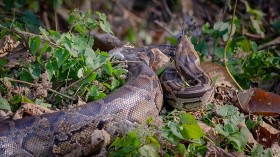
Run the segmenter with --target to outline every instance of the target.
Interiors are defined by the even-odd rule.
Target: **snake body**
[[[129,72],[127,84],[101,100],[83,105],[73,109],[63,110],[53,113],[27,117],[22,119],[5,121],[0,124],[0,156],[81,156],[90,155],[94,153],[100,145],[93,142],[96,130],[103,130],[113,137],[130,131],[129,127],[145,123],[148,118],[152,117],[156,123],[161,123],[158,114],[161,109],[163,100],[163,94],[160,81],[152,69],[147,64],[143,63],[128,63],[128,70]],[[190,110],[192,108],[183,106],[204,102],[200,99],[206,95],[208,100],[210,98],[209,94],[211,87],[209,79],[200,68],[198,62],[199,58],[193,54],[188,51],[189,47],[184,46],[187,37],[183,38],[176,47],[172,46],[151,46],[144,48],[125,48],[118,51],[123,55],[125,60],[139,60],[139,55],[150,53],[154,48],[158,49],[164,53],[171,55],[175,52],[175,56],[180,55],[179,59],[174,58],[182,75],[178,75],[175,69],[168,69],[162,76],[162,81],[163,89],[167,90],[167,97],[175,106],[178,100],[180,107]],[[194,87],[187,88],[182,85],[184,83],[180,77],[185,75],[189,79],[194,79]],[[132,52],[138,52],[133,54]],[[170,91],[171,89],[175,92]]]

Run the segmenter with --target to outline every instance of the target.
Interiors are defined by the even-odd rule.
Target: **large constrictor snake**
[[[35,116],[26,117],[22,119],[5,121],[0,124],[0,156],[83,156],[92,154],[99,149],[100,144],[92,142],[96,135],[96,130],[102,130],[112,136],[116,136],[120,134],[126,133],[131,130],[129,128],[139,124],[144,124],[149,117],[153,118],[155,122],[159,122],[160,120],[158,115],[163,103],[163,94],[161,84],[164,90],[167,100],[175,107],[186,110],[195,110],[206,104],[211,98],[213,91],[210,79],[199,66],[199,58],[191,43],[187,37],[182,37],[176,47],[163,45],[159,46],[150,46],[143,48],[122,48],[114,50],[123,55],[125,60],[141,60],[140,56],[147,55],[155,49],[157,49],[166,54],[175,54],[175,68],[168,68],[161,76],[161,83],[152,69],[146,63],[128,63],[128,69],[129,73],[126,85],[101,100],[84,105],[73,109],[63,110],[54,113]],[[182,77],[186,78],[186,82],[182,80]]]

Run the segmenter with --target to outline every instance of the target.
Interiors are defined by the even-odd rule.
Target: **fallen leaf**
[[[243,154],[238,154],[235,152],[230,153],[225,150],[221,148],[216,146],[213,144],[209,142],[207,144],[207,151],[205,156],[208,157],[226,157],[224,156],[229,157],[245,157],[245,155]]]
[[[242,110],[246,112],[247,113],[251,113],[256,115],[271,116],[279,116],[280,114],[280,96],[276,94],[264,91],[260,89],[256,88],[250,88],[250,89],[242,91],[239,92],[237,96],[238,98],[239,104]]]
[[[236,85],[231,78],[227,72],[225,67],[216,63],[208,62],[203,62],[201,63],[201,67],[213,80],[213,78],[217,78],[215,82],[216,84],[216,86],[227,86],[232,88],[236,90],[238,89]]]
[[[273,144],[274,143],[279,141],[280,139],[280,135],[279,133],[275,134],[271,133],[270,131],[265,128],[261,126],[254,128],[252,132],[252,133],[255,138],[257,142],[266,147],[271,147]]]
[[[23,118],[23,115],[26,114],[30,115],[31,116],[35,115],[39,115],[47,113],[52,113],[56,111],[54,111],[39,105],[30,103],[24,103],[16,112],[13,118],[14,119],[18,119]]]

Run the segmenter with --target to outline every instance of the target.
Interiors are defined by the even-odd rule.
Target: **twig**
[[[46,40],[43,35],[39,35],[28,32],[26,32],[16,28],[13,28],[9,29],[3,26],[0,23],[0,28],[4,29],[8,29],[8,31],[9,31],[18,35],[23,39],[26,47],[28,47],[28,41],[25,41],[27,40],[23,37],[26,36],[30,37],[39,36],[40,40],[44,41],[44,42],[48,41],[50,44],[51,45],[55,46],[56,47],[60,47],[61,49],[61,46],[55,43],[49,38],[48,39],[48,36]]]
[[[117,0],[113,0],[113,1],[121,10],[125,15],[124,16],[129,19],[131,18],[128,16],[131,16],[133,20],[138,21],[136,22],[141,23],[144,21],[142,19],[131,12],[126,8]]]
[[[46,11],[44,11],[43,14],[43,18],[46,26],[49,31],[51,28],[50,23],[48,19],[48,15]]]
[[[20,83],[30,85],[28,86],[39,87],[37,86],[39,85],[28,82],[23,81],[10,78],[5,77],[5,79],[9,80],[8,81]],[[75,99],[62,93],[61,93],[50,88],[47,88],[48,91],[52,92],[67,98],[71,100],[75,100]]]
[[[232,75],[227,66],[227,61],[226,54],[229,43],[232,35],[234,20],[235,13],[237,4],[237,0],[235,0],[234,9],[232,14],[232,18],[230,30],[229,36],[226,43],[224,50],[224,62],[226,70],[227,71],[229,75],[235,83],[240,90],[244,90],[242,88],[235,79]]]
[[[154,21],[154,22],[168,32],[171,36],[175,36],[175,35],[170,29],[165,26],[164,25],[163,23],[157,20]]]
[[[61,90],[61,92],[63,92],[67,90],[77,84],[91,76],[93,73],[100,69],[103,65],[103,64],[99,66],[91,71],[90,73],[76,81],[71,84],[67,87]],[[111,64],[127,63],[140,63],[143,61],[115,61],[111,62]]]
[[[59,30],[58,21],[57,12],[55,8],[55,15],[54,13],[55,19],[55,30],[58,31]]]

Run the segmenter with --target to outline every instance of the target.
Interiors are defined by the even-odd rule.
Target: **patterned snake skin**
[[[96,144],[92,139],[97,135],[93,133],[97,130],[103,130],[113,137],[130,131],[129,127],[145,123],[148,118],[152,117],[156,122],[160,122],[158,115],[163,103],[163,95],[160,81],[152,69],[146,64],[142,62],[140,63],[128,63],[128,69],[129,73],[126,85],[101,100],[94,102],[72,109],[64,110],[54,113],[28,117],[22,119],[6,121],[0,123],[0,156],[8,157],[9,156],[41,156],[83,156],[90,155],[97,151],[100,147],[100,143]],[[146,54],[150,53],[152,49],[156,48],[165,54],[174,55],[176,47],[163,45],[164,46],[151,46],[144,48],[123,48],[117,52],[124,56],[124,60],[139,60],[139,54]],[[189,90],[198,90],[192,94],[188,94],[194,97],[198,97],[210,91],[210,86],[206,86],[205,83],[209,84],[203,74],[192,76],[203,83],[198,82],[198,86]],[[170,94],[166,95],[170,100],[175,101],[180,95],[179,91],[175,97]],[[171,87],[173,84],[166,80],[163,84],[165,89]],[[176,80],[175,84],[178,85],[179,78],[171,76]],[[192,61],[188,60],[188,65],[195,66]],[[198,67],[193,67],[195,71],[199,71]],[[188,93],[188,89],[184,88]],[[166,78],[167,76],[162,76]]]

